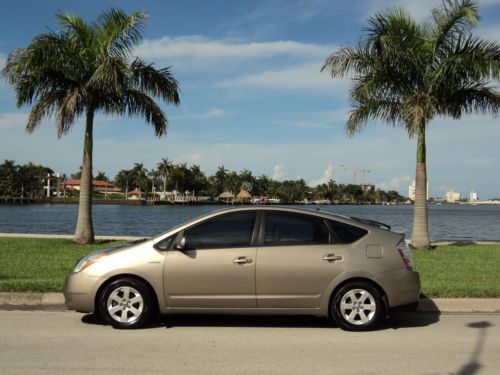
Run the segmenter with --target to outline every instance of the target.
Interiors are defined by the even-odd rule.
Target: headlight
[[[74,274],[81,271],[98,261],[98,260],[108,256],[110,252],[99,252],[97,253],[93,253],[86,256],[80,259],[75,266],[73,270]]]

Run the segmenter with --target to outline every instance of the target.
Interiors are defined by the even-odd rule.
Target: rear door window
[[[332,243],[343,244],[349,244],[354,242],[360,239],[365,236],[369,232],[367,230],[347,224],[333,220],[329,220],[330,227],[332,228]]]
[[[281,212],[271,212],[265,213],[265,228],[264,245],[269,246],[303,245],[326,244],[330,243],[330,233],[324,219],[311,215],[307,215],[295,213]]]

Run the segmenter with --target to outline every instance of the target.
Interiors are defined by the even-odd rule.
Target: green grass
[[[428,251],[414,250],[413,254],[416,268],[420,274],[422,286],[422,293],[428,297],[500,297],[500,245],[493,244],[489,245],[472,245],[468,244],[460,246],[439,246],[434,250]]]
[[[63,287],[65,277],[71,270],[79,258],[95,250],[108,247],[115,243],[107,241],[101,241],[94,245],[80,245],[65,239],[43,239],[21,238],[0,238],[0,291],[7,292],[61,292]]]
[[[416,268],[420,273],[422,284],[422,293],[428,297],[500,297],[500,245],[465,245],[463,246],[440,246],[431,251],[413,251]],[[101,242],[95,245],[78,245],[69,240],[55,239],[0,238],[0,291],[9,292],[61,292],[66,276],[71,270],[79,258],[97,249],[108,247],[115,243]]]

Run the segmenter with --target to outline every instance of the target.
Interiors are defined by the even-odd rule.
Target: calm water
[[[96,205],[93,209],[94,217],[94,228],[97,235],[115,235],[148,236],[160,233],[176,225],[225,206],[153,206]],[[500,206],[433,205],[429,205],[430,236],[432,240],[500,240]],[[72,234],[76,224],[78,205],[69,205],[46,204],[48,205],[0,205],[0,232],[24,233]],[[395,231],[405,232],[408,238],[411,234],[412,216],[412,206],[405,205],[397,206],[359,206],[340,205],[336,206],[299,206],[303,208],[319,209],[345,215],[377,220],[390,225]]]

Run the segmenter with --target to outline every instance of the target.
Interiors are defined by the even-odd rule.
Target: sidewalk
[[[426,299],[420,299],[418,312],[437,313],[500,313],[500,298],[444,298]],[[66,310],[64,303],[64,297],[62,293],[12,293],[0,292],[0,310],[46,310],[57,311]]]

